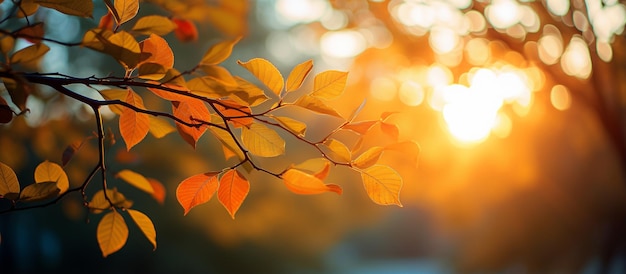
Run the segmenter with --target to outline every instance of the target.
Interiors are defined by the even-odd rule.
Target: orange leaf
[[[128,21],[132,19],[137,15],[139,8],[139,0],[114,0],[114,10],[118,16],[117,15],[118,22],[117,20],[118,25],[121,25]]]
[[[107,213],[100,221],[97,228],[97,239],[104,258],[105,257],[121,249],[126,243],[128,236],[128,228],[122,216],[115,210],[114,211]]]
[[[44,37],[44,24],[41,22],[21,28],[15,32],[19,38],[19,36],[23,35],[26,40],[32,43],[39,43],[42,41],[41,38]]]
[[[243,62],[239,61],[237,63],[245,68],[250,72],[266,86],[275,94],[279,97],[284,85],[284,81],[282,76],[276,67],[272,63],[267,60],[260,58],[254,58],[247,62]]]
[[[219,186],[218,191],[218,199],[227,210],[233,219],[234,219],[236,213],[248,194],[250,187],[248,180],[244,178],[242,174],[238,170],[231,169],[222,175]]]
[[[233,101],[229,100],[220,101],[229,107],[225,107],[221,105],[216,105],[216,109],[223,115],[231,122],[232,122],[235,127],[239,127],[248,126],[253,123],[254,119],[249,115],[251,115],[251,111],[250,107],[240,105]],[[239,118],[228,118],[230,117],[243,117]],[[248,116],[244,117],[241,116]]]
[[[296,90],[301,86],[305,79],[312,69],[313,65],[313,60],[308,60],[294,67],[287,79],[286,84],[285,91],[290,92]]]
[[[361,171],[361,175],[365,189],[371,200],[378,204],[385,205],[395,204],[402,207],[399,198],[399,193],[402,186],[402,179],[398,173],[390,167],[382,165],[375,165]]]
[[[109,11],[108,10],[107,14],[103,15],[100,20],[99,23],[98,28],[100,29],[113,30],[113,14]]]
[[[353,131],[361,135],[363,135],[367,133],[378,121],[361,121],[363,122],[351,123],[343,126],[342,129],[349,130]]]
[[[126,144],[128,150],[144,139],[148,132],[150,123],[148,114],[139,113],[129,108],[123,108],[122,112],[120,115],[119,123],[120,133]],[[129,90],[125,101],[130,104],[140,108],[144,109],[143,101],[139,95],[130,90]]]
[[[187,215],[190,210],[194,207],[209,201],[218,187],[219,182],[218,179],[218,172],[210,172],[192,176],[182,181],[176,189],[176,196],[178,201],[184,209],[184,215]]]
[[[328,99],[332,99],[340,95],[343,91],[345,87],[348,73],[339,71],[329,70],[330,71],[325,71],[317,75],[314,80],[314,87],[313,91],[311,95],[319,98]]]
[[[147,179],[154,191],[152,194],[152,196],[155,200],[161,204],[163,204],[165,199],[166,194],[166,190],[162,183],[155,179],[151,178],[147,178]]]
[[[171,101],[175,101],[180,102],[190,100],[195,100],[191,97],[165,90],[156,88],[148,88],[151,92],[160,97],[166,100]],[[179,86],[168,84],[162,84],[163,87],[166,87],[181,91],[181,92],[185,93],[189,93],[189,90],[185,88]]]
[[[150,34],[148,38],[140,42],[139,44],[142,55],[145,54],[151,54],[147,59],[143,60],[143,63],[156,63],[161,65],[167,69],[172,68],[174,63],[174,56],[172,51],[169,45],[166,40],[159,36],[154,34]]]
[[[342,194],[342,190],[340,186],[332,184],[325,185],[321,179],[315,176],[296,169],[289,169],[282,175],[283,181],[287,188],[294,193],[307,195],[314,194],[318,194],[326,192],[334,192],[338,194]]]
[[[173,103],[173,115],[190,124],[198,124],[201,122],[194,120],[195,119],[203,121],[210,121],[211,115],[204,102],[197,100],[188,100],[186,101]],[[207,126],[203,125],[198,127],[192,127],[176,122],[176,128],[183,139],[195,148],[197,141],[204,133],[207,129]]]
[[[181,41],[184,42],[196,41],[198,38],[198,33],[197,29],[195,25],[192,21],[189,20],[173,18],[172,20],[177,26],[177,27],[174,31],[175,36]]]
[[[399,136],[399,131],[398,127],[394,124],[390,124],[385,122],[381,122],[380,127],[383,132],[391,137],[392,137],[393,140],[398,140]]]

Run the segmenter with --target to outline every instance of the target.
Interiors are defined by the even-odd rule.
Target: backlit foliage
[[[10,203],[0,214],[52,205],[71,194],[81,196],[85,207],[94,215],[102,215],[97,227],[96,237],[104,258],[125,246],[129,233],[127,220],[132,220],[156,249],[156,231],[151,219],[137,209],[130,209],[136,205],[114,186],[125,183],[151,196],[162,204],[166,193],[163,183],[129,169],[113,171],[106,168],[111,161],[104,153],[116,139],[108,127],[117,127],[128,152],[145,141],[149,133],[157,139],[175,133],[194,149],[203,135],[210,135],[222,148],[225,166],[193,175],[177,184],[176,197],[186,215],[193,208],[209,201],[215,195],[233,219],[245,201],[250,189],[257,186],[249,177],[253,172],[265,173],[284,183],[287,189],[297,194],[343,193],[340,184],[325,183],[328,173],[338,166],[345,167],[361,175],[366,194],[378,205],[400,205],[401,177],[393,168],[377,163],[383,153],[400,151],[416,161],[419,148],[414,142],[398,140],[398,127],[386,121],[392,112],[383,113],[379,120],[355,121],[364,103],[348,115],[341,114],[328,103],[343,94],[348,77],[347,71],[327,70],[312,76],[312,88],[303,84],[313,69],[313,61],[304,61],[292,69],[286,79],[270,61],[259,58],[236,62],[256,77],[254,81],[233,75],[221,64],[230,56],[244,29],[247,4],[243,1],[219,1],[215,6],[199,1],[172,1],[104,0],[108,12],[100,18],[93,18],[93,1],[35,1],[6,2],[11,7],[1,20],[5,23],[0,31],[1,68],[0,78],[11,102],[0,100],[0,122],[10,129],[16,121],[30,115],[25,103],[30,96],[40,96],[40,89],[53,90],[54,94],[83,103],[91,112],[83,114],[94,120],[95,133],[70,142],[60,156],[61,163],[43,161],[34,171],[34,183],[28,185],[29,178],[19,179],[9,165],[0,162],[0,197]],[[121,66],[124,75],[80,77],[41,70],[37,63],[44,57],[53,53],[51,46],[82,47],[107,55]],[[181,43],[199,39],[196,23],[207,21],[229,38],[208,48],[197,64],[176,64],[183,72],[174,68],[175,54],[164,36],[172,32]],[[64,42],[49,37],[40,18],[32,15],[50,8],[66,15],[97,21],[97,27],[86,30],[78,43]],[[97,142],[98,160],[82,181],[71,184],[64,168],[83,148],[85,143]],[[318,153],[307,161],[285,165],[277,172],[267,167],[274,157],[284,157],[290,149],[287,139],[314,149]],[[308,124],[289,114],[296,111],[334,117],[338,126],[326,126],[322,139],[310,139],[307,134]],[[377,126],[388,135],[388,140],[370,147],[363,147],[361,139]],[[163,110],[152,106],[143,100],[148,97],[158,98],[170,106],[172,110]],[[348,146],[337,132],[351,131],[359,141]],[[148,5],[159,7],[164,15],[156,14],[141,15],[141,8]],[[102,117],[109,110],[118,116],[117,124]],[[99,96],[87,96],[78,87],[96,91]]]

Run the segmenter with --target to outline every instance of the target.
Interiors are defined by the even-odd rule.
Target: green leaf
[[[399,199],[399,193],[402,186],[402,178],[397,172],[388,166],[380,165],[375,165],[360,171],[364,186],[367,193],[371,200],[378,204],[385,205],[389,205],[394,204],[403,207]]]
[[[241,135],[243,145],[253,154],[262,157],[272,157],[284,154],[285,150],[285,141],[273,130],[261,124],[254,123],[247,127],[243,127]]]
[[[116,211],[114,210],[106,214],[100,221],[97,227],[97,241],[104,257],[105,257],[121,249],[126,243],[128,236],[128,228],[122,216]]]

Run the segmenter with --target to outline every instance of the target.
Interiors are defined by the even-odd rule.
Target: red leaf
[[[179,40],[183,42],[197,41],[198,37],[198,33],[197,29],[195,25],[192,21],[189,20],[173,18],[172,20],[177,26],[177,27],[174,31],[174,33]]]
[[[151,178],[147,178],[154,191],[151,195],[155,200],[161,204],[163,204],[165,199],[166,194],[166,190],[162,183],[155,179]]]
[[[211,199],[217,188],[219,183],[217,175],[220,173],[216,172],[211,172],[209,173],[205,173],[192,176],[182,181],[176,189],[176,196],[178,201],[184,209],[184,215],[188,214],[191,209],[196,206],[207,202]]]
[[[109,30],[113,30],[113,22],[114,22],[113,18],[113,14],[109,11],[103,16],[102,16],[99,22],[98,28],[101,29]]]
[[[221,178],[218,190],[218,199],[227,210],[233,219],[236,213],[248,194],[250,187],[249,183],[238,170],[231,169],[224,174]]]

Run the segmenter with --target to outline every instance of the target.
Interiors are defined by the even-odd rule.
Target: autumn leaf
[[[7,54],[11,52],[14,47],[15,43],[15,38],[9,35],[0,34],[0,52]]]
[[[157,246],[156,239],[156,231],[153,224],[151,220],[148,216],[141,212],[133,209],[128,209],[127,211],[131,218],[140,229],[144,235],[150,242],[153,246],[155,251]]]
[[[351,153],[349,149],[348,149],[346,145],[339,141],[331,138],[325,141],[324,144],[332,153],[333,157],[334,158],[342,162],[350,162],[351,160]]]
[[[132,35],[125,31],[120,31],[108,37],[104,44],[103,52],[104,52],[110,55],[123,65],[127,70],[135,68],[139,62],[141,51],[138,43]]]
[[[313,60],[308,60],[304,62],[295,66],[288,77],[286,81],[285,91],[290,92],[296,90],[301,86],[305,79],[312,69],[313,65]]]
[[[185,93],[189,93],[189,90],[185,87],[178,86],[170,84],[162,84],[161,87],[173,89],[181,92],[182,94],[177,93],[167,90],[159,88],[155,88],[149,87],[148,89],[154,94],[166,100],[171,101],[181,102],[186,101],[193,101],[193,98],[188,96],[184,95]]]
[[[10,122],[13,118],[13,112],[6,101],[1,97],[0,98],[0,124],[5,124]]]
[[[22,110],[25,110],[26,101],[31,92],[32,88],[28,82],[24,79],[18,76],[13,78],[0,77],[0,80],[3,82],[4,86],[8,92],[12,102]]]
[[[402,207],[399,198],[399,193],[402,186],[402,179],[398,173],[390,167],[382,165],[375,165],[360,171],[364,186],[367,193],[371,200],[378,204],[385,205],[389,205],[394,204]]]
[[[33,2],[40,5],[44,7],[51,8],[65,14],[83,17],[87,17],[91,18],[92,16],[94,6],[92,1],[66,0],[34,0]]]
[[[341,115],[334,109],[328,106],[323,102],[319,99],[308,95],[304,95],[297,100],[294,104],[304,108],[318,113],[325,114],[341,118]]]
[[[243,127],[241,135],[243,145],[253,154],[262,157],[274,157],[283,154],[285,150],[285,141],[273,130],[261,124],[254,123],[247,127]]]
[[[109,11],[104,15],[102,16],[99,22],[98,27],[99,29],[112,30],[113,30],[113,21],[114,23],[113,14]]]
[[[234,76],[235,80],[238,86],[235,90],[231,90],[232,94],[237,97],[251,106],[255,106],[265,102],[268,98],[263,90],[259,88],[255,85],[240,77]]]
[[[225,130],[219,129],[210,128],[211,133],[219,140],[222,145],[223,149],[225,153],[225,157],[226,159],[230,158],[231,154],[237,156],[241,160],[246,159],[243,153],[236,143],[232,136]]]
[[[330,70],[317,74],[314,80],[314,87],[311,96],[326,99],[332,99],[340,95],[343,91],[345,87],[348,73],[339,71]]]
[[[223,174],[220,180],[218,191],[218,199],[227,210],[234,220],[236,213],[245,199],[250,189],[250,185],[247,179],[238,171],[234,169],[231,169]]]
[[[396,151],[401,153],[404,155],[410,156],[411,161],[416,164],[418,163],[418,159],[420,152],[420,147],[416,142],[412,141],[406,141],[402,142],[396,143],[386,146],[385,149],[386,150]]]
[[[211,115],[204,102],[197,100],[188,100],[186,101],[173,104],[173,115],[190,124],[197,124],[200,123],[194,119],[197,119],[203,121],[209,121]],[[193,147],[195,148],[197,141],[204,133],[207,129],[207,126],[192,127],[176,122],[176,128],[183,139]]]
[[[148,180],[142,175],[133,171],[126,169],[124,169],[116,174],[116,177],[121,179],[133,186],[147,193],[152,194],[154,193],[154,188],[153,190],[152,186]]]
[[[72,143],[65,148],[62,154],[62,166],[65,166],[71,159],[80,148],[84,142],[79,140]]]
[[[33,15],[38,9],[39,8],[39,4],[35,3],[32,1],[26,1],[24,0],[20,2],[19,8],[17,11],[17,18],[21,18]]]
[[[219,172],[210,172],[208,173],[198,174],[190,177],[182,181],[178,186],[176,190],[176,196],[178,201],[184,209],[184,215],[187,215],[192,208],[209,201],[217,189],[219,182],[218,178]]]
[[[104,257],[105,257],[121,249],[126,243],[128,236],[128,228],[122,216],[117,211],[113,210],[102,217],[97,227],[97,241]]]
[[[250,72],[266,86],[275,94],[279,97],[284,85],[284,81],[282,76],[276,67],[270,62],[264,59],[260,58],[254,58],[247,62],[237,61],[237,63],[245,68]]]
[[[144,40],[139,43],[140,51],[143,54],[149,54],[148,58],[142,60],[142,63],[155,63],[161,65],[163,68],[168,69],[172,68],[174,63],[174,57],[173,52],[166,40],[158,35],[154,34],[150,34],[148,38]],[[162,73],[165,74],[166,70]]]
[[[18,198],[20,190],[20,185],[17,177],[15,173],[12,168],[5,164],[0,162],[0,196],[9,199],[14,200]]]
[[[93,195],[91,200],[88,205],[91,212],[97,214],[101,213],[105,210],[111,208],[111,204],[116,207],[126,209],[132,207],[133,203],[131,200],[127,200],[125,196],[117,190],[117,188],[111,189],[106,189],[106,196],[109,198],[110,202],[105,198],[105,193],[103,190],[100,190]]]
[[[300,170],[309,171],[306,173],[312,174],[320,180],[324,180],[330,172],[330,163],[328,159],[324,158],[313,158],[305,161],[299,164],[293,166],[293,168],[300,169]]]
[[[379,122],[380,121],[361,121],[363,122],[359,122],[347,124],[342,127],[342,129],[349,130],[350,130],[357,133],[361,135],[365,135],[371,128]]]
[[[42,43],[37,43],[39,44],[34,44],[19,50],[11,55],[10,60],[11,64],[26,63],[30,63],[37,60],[49,51],[49,47]]]
[[[128,90],[124,89],[108,89],[106,90],[99,90],[99,92],[103,97],[106,100],[116,100],[125,101],[126,99],[128,94]],[[111,111],[119,115],[123,112],[124,107],[121,106],[116,104],[109,104],[111,105],[106,105],[109,107]]]
[[[226,100],[219,101],[224,105],[218,104],[220,105],[215,105],[216,110],[222,115],[236,127],[241,127],[248,126],[253,123],[254,119],[251,116],[251,111],[250,107],[240,105],[232,101]],[[242,117],[240,118],[230,118],[232,117]]]
[[[204,55],[200,62],[200,65],[216,65],[222,62],[227,59],[230,55],[234,46],[242,37],[238,37],[238,38],[231,40],[224,41],[213,45],[207,51]]]
[[[158,202],[162,205],[164,203],[166,194],[166,190],[163,184],[157,180],[152,178],[147,178],[150,184],[154,191],[151,196]]]
[[[342,194],[342,190],[340,186],[332,184],[324,184],[321,179],[313,175],[309,174],[297,169],[288,169],[282,176],[284,183],[288,189],[294,193],[299,194],[307,195],[314,194],[318,194],[326,192],[334,192],[338,194]]]
[[[131,32],[147,35],[155,35],[162,36],[167,34],[173,31],[177,27],[175,23],[167,17],[159,15],[150,15],[139,18],[133,27],[132,26]]]
[[[156,138],[162,138],[170,133],[174,132],[176,129],[168,122],[162,119],[156,117],[150,116],[149,117],[149,132]]]
[[[118,25],[121,25],[128,21],[132,19],[137,15],[139,8],[139,0],[115,0],[112,12],[113,13]]]
[[[204,65],[200,67],[206,74],[217,82],[225,87],[229,88],[236,87],[238,84],[234,77],[232,75],[226,68],[216,65]]]
[[[380,125],[382,132],[390,136],[394,141],[399,139],[399,131],[398,127],[394,124],[387,123],[385,122],[381,122]]]
[[[21,37],[32,43],[39,43],[43,40],[40,38],[44,37],[44,26],[43,22],[39,22],[32,25],[29,25],[20,29],[15,32],[16,36]]]
[[[384,149],[385,148],[376,146],[370,148],[364,152],[358,157],[353,161],[353,165],[361,169],[369,167],[375,164],[378,160],[384,151]]]
[[[48,199],[54,197],[58,195],[60,190],[59,189],[56,182],[48,182],[36,183],[28,185],[22,190],[19,196],[19,200],[25,202],[30,202],[43,200]]]
[[[125,142],[128,152],[134,146],[143,140],[149,131],[150,123],[148,114],[140,113],[132,109],[124,107],[120,115],[119,124],[120,133]],[[139,95],[128,89],[128,91],[125,102],[139,108],[144,109],[143,101]]]
[[[37,166],[34,173],[34,178],[36,183],[54,182],[61,193],[63,193],[67,191],[69,187],[69,180],[65,172],[61,166],[57,164],[48,161],[44,161]]]
[[[277,121],[283,126],[290,131],[302,137],[305,136],[306,130],[306,124],[300,121],[293,119],[289,117],[279,116],[270,116]]]
[[[198,33],[197,29],[195,25],[192,21],[189,20],[173,18],[172,20],[177,26],[177,27],[174,31],[175,35],[181,42],[185,42],[196,41],[198,38]]]

